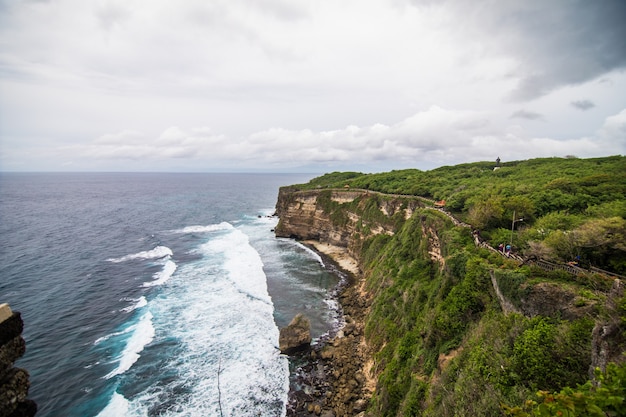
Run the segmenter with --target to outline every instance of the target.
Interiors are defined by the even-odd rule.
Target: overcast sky
[[[482,160],[508,160],[571,155],[586,157],[626,154],[626,1],[622,0],[447,0],[35,0],[0,0],[0,171],[223,171],[324,172],[342,170],[374,172],[413,167],[421,169]]]

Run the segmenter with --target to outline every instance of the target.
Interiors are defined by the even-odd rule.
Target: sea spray
[[[153,280],[142,283],[144,287],[151,287],[155,286],[162,285],[169,280],[176,270],[177,266],[172,260],[170,260],[168,255],[165,262],[163,269],[153,275]]]
[[[143,307],[147,305],[147,299],[144,297],[146,296],[142,296],[137,299],[133,299],[125,298],[121,301],[129,301],[133,303],[129,306],[123,308],[119,311],[128,312],[126,313],[132,312],[132,311]]]
[[[127,333],[131,333],[130,338],[126,341],[126,345],[119,358],[119,365],[104,377],[108,379],[125,372],[136,362],[145,346],[153,340],[155,333],[154,327],[152,323],[153,316],[149,311],[142,315],[137,324],[132,325],[121,334]]]
[[[141,361],[132,355],[134,343],[131,336],[126,346],[119,364],[107,377],[118,376],[120,385],[112,395],[105,410],[126,410],[124,415],[142,415],[149,410],[158,409],[161,415],[181,413],[188,415],[216,415],[220,404],[224,410],[224,415],[251,416],[260,412],[264,415],[283,415],[288,388],[288,360],[277,351],[278,331],[273,319],[274,306],[267,290],[266,277],[260,255],[250,244],[248,236],[239,229],[222,224],[218,227],[204,226],[196,248],[192,250],[199,258],[172,271],[168,255],[163,267],[148,283],[158,283],[164,275],[168,275],[167,286],[155,286],[159,289],[143,308],[149,312],[154,331],[152,344],[145,346]],[[152,376],[154,382],[137,393],[135,380],[152,368],[160,369],[161,376]],[[196,226],[177,230],[194,236],[201,232]],[[220,374],[221,386],[218,393],[216,382],[218,370]],[[221,404],[216,401],[221,395]]]
[[[156,259],[163,258],[167,256],[171,256],[173,254],[171,249],[167,247],[163,246],[158,246],[154,248],[154,249],[124,256],[119,258],[111,258],[107,259],[109,262],[118,263],[134,260]]]

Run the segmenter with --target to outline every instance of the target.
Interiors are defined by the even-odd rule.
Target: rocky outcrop
[[[281,353],[289,355],[309,348],[312,339],[310,332],[310,321],[302,314],[297,314],[288,325],[280,330],[279,339],[279,346]]]
[[[14,362],[24,354],[26,347],[25,342],[21,335],[23,330],[23,322],[19,312],[12,312],[8,304],[0,304],[0,417],[27,417],[34,416],[37,410],[36,404],[31,400],[26,399],[30,385],[28,371],[13,366]]]
[[[553,317],[558,317],[567,320],[574,320],[588,316],[595,316],[597,308],[596,303],[589,300],[585,303],[578,304],[579,298],[575,292],[557,284],[545,282],[541,282],[530,287],[527,296],[522,298],[520,301],[521,312],[528,317],[540,316]]]
[[[343,190],[339,189],[298,191],[290,187],[282,187],[279,192],[276,208],[276,213],[280,220],[275,230],[276,236],[306,240],[313,240],[338,247],[346,248],[348,255],[358,260],[359,250],[359,240],[353,238],[367,230],[367,234],[394,234],[395,225],[391,222],[368,221],[362,214],[365,205],[375,198],[378,210],[383,218],[389,219],[397,213],[401,213],[406,218],[410,217],[420,204],[419,200],[414,198],[398,196],[390,196],[365,190]]]
[[[597,321],[592,333],[592,351],[591,364],[589,370],[590,377],[593,378],[594,370],[598,368],[605,372],[608,362],[623,363],[626,359],[623,348],[626,344],[626,336],[625,331],[626,323],[623,322],[620,312],[619,302],[624,296],[625,289],[622,281],[616,279],[613,284],[605,306],[605,317],[601,320]]]
[[[275,230],[277,237],[288,237],[303,240],[315,240],[328,243],[337,246],[348,247],[350,238],[355,229],[351,221],[337,226],[332,220],[331,213],[318,203],[318,199],[323,191],[305,191],[293,192],[288,189],[280,188],[276,210],[280,220]],[[328,191],[330,200],[340,204],[349,203],[364,193]]]
[[[364,339],[364,318],[369,304],[355,285],[345,288],[340,296],[340,300],[344,314],[345,325],[335,337],[314,344],[309,351],[297,354],[298,364],[295,377],[298,389],[290,392],[287,408],[287,417],[305,417],[312,416],[333,417],[364,416],[376,383],[368,372],[371,356]]]
[[[335,416],[362,416],[369,404],[369,400],[376,385],[369,373],[367,364],[370,360],[370,353],[364,339],[364,323],[368,305],[367,301],[358,290],[356,286],[351,286],[344,291],[340,298],[346,324],[336,337],[325,346],[317,353],[326,363],[331,389],[327,394],[323,405],[331,410]]]

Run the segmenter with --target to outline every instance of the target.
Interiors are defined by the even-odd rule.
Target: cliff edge
[[[30,386],[29,375],[26,370],[14,367],[14,362],[25,353],[26,345],[22,335],[24,325],[20,312],[12,312],[8,304],[0,304],[0,417],[26,417],[35,416],[37,409],[36,404],[27,398]]]
[[[624,322],[620,322],[623,293],[620,281],[597,275],[571,275],[561,272],[548,272],[536,266],[520,264],[520,259],[486,246],[471,227],[452,218],[448,213],[424,205],[421,198],[352,189],[330,189],[300,190],[295,187],[282,187],[279,193],[276,213],[280,219],[275,231],[277,236],[298,239],[335,259],[346,270],[351,270],[354,278],[340,296],[347,326],[334,338],[312,354],[327,377],[329,384],[291,415],[360,416],[420,415],[425,416],[502,415],[502,404],[521,404],[540,390],[553,390],[584,383],[596,366],[603,368],[607,362],[624,361]]]

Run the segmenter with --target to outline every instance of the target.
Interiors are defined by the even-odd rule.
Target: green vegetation
[[[595,373],[595,385],[591,380],[574,389],[567,387],[556,393],[550,393],[546,391],[540,391],[536,393],[536,400],[528,399],[523,407],[516,407],[502,406],[506,414],[517,417],[581,416],[593,416],[597,417],[616,416],[626,416],[626,363],[619,365],[612,363],[608,365],[605,373],[596,367]]]
[[[354,239],[372,301],[365,328],[366,339],[373,352],[378,383],[367,412],[377,416],[498,416],[539,416],[626,415],[626,367],[609,365],[605,373],[596,372],[595,384],[588,382],[592,348],[592,331],[597,323],[609,323],[614,329],[613,350],[626,350],[626,298],[610,299],[611,277],[589,274],[574,276],[562,271],[548,272],[507,258],[487,249],[475,247],[470,228],[455,226],[447,216],[429,208],[428,202],[406,220],[400,210],[385,216],[380,207],[403,198],[371,192],[349,203],[336,203],[324,190],[317,205],[326,209],[337,226],[348,221],[347,211],[361,216]],[[591,265],[626,275],[626,156],[591,159],[542,159],[505,163],[494,172],[494,164],[485,162],[440,168],[432,171],[404,170],[380,174],[332,173],[292,189],[354,188],[440,200],[445,198],[447,212],[479,229],[483,238],[494,246],[512,239],[517,253],[564,263],[579,257],[582,267]],[[490,279],[493,273],[501,294],[520,311],[536,288],[552,291],[556,299],[569,300],[567,320],[558,309],[539,308],[532,314],[504,314]],[[394,235],[372,233],[371,228],[378,223],[393,227]],[[432,241],[436,239],[443,261],[431,257]]]
[[[593,159],[561,158],[547,158],[503,163],[497,170],[492,162],[482,162],[443,167],[429,171],[410,169],[374,174],[361,174],[356,172],[327,174],[298,187],[305,189],[352,187],[393,194],[411,195],[446,201],[446,209],[460,219],[481,230],[481,235],[494,246],[512,241],[515,251],[559,262],[579,261],[583,266],[593,266],[626,276],[626,156],[614,156]]]
[[[586,380],[591,349],[591,331],[595,322],[587,317],[571,320],[540,316],[529,318],[517,314],[503,315],[492,288],[488,271],[496,267],[478,251],[473,250],[468,230],[453,226],[432,211],[426,210],[419,215],[411,217],[393,237],[375,237],[362,249],[371,269],[367,283],[369,291],[375,296],[366,327],[366,338],[375,352],[379,383],[371,405],[373,415],[388,416],[476,416],[502,416],[501,403],[520,404],[537,390],[557,390],[564,386],[574,386]],[[529,268],[497,270],[505,294],[513,301],[523,298],[533,277]],[[427,241],[422,232],[423,227],[443,231],[440,241],[447,256],[445,268],[441,269],[428,258]]]

